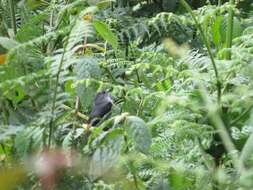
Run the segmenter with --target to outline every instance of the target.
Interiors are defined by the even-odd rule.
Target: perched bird
[[[103,91],[97,93],[95,98],[94,101],[92,111],[90,114],[90,116],[88,122],[90,126],[95,126],[99,123],[100,119],[104,117],[106,114],[110,112],[113,104],[113,102],[112,98],[107,92]]]

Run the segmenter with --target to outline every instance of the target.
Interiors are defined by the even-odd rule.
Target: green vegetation
[[[251,0],[234,1],[208,0],[86,0],[0,0],[0,165],[0,190],[15,189],[19,190],[34,189],[50,190],[55,189],[67,190],[71,189],[142,190],[146,189],[153,190],[251,190],[253,186],[253,25],[253,4]],[[101,91],[108,91],[115,101],[110,114],[103,118],[96,127],[89,127],[88,122],[95,95]]]

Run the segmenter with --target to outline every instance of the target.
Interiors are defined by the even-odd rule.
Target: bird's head
[[[102,92],[97,93],[95,100],[95,104],[99,104],[105,102],[107,102],[113,104],[113,100],[111,96],[105,91],[100,91]]]

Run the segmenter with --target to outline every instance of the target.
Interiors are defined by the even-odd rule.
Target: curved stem
[[[213,105],[213,103],[208,96],[206,91],[204,87],[200,84],[200,89],[201,95],[205,104],[207,108],[208,113],[208,117],[214,126],[217,130],[220,137],[225,148],[227,152],[231,154],[231,157],[234,168],[238,171],[238,173],[243,170],[243,166],[239,163],[239,152],[236,147],[232,140],[230,135],[220,115],[220,108],[216,106]]]
[[[193,12],[191,8],[185,0],[180,0],[180,2],[185,9],[190,13],[194,21],[197,28],[199,29],[201,37],[207,49],[207,51],[211,61],[215,74],[216,79],[217,95],[217,99],[218,103],[220,103],[221,97],[221,83],[219,77],[218,71],[214,58],[213,54],[212,54],[210,45],[206,37],[202,28]]]

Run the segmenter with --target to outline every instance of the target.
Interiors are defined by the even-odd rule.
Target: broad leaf
[[[128,134],[128,135],[133,141],[135,145],[136,149],[144,153],[147,153],[149,149],[152,142],[151,134],[146,124],[143,120],[138,117],[134,116],[128,116],[126,120],[125,128]]]
[[[4,37],[0,37],[0,45],[6,49],[8,50],[13,48],[17,46],[18,46],[18,42],[15,41],[15,40],[8,38]]]
[[[216,17],[215,21],[212,27],[212,29],[213,41],[216,46],[217,47],[218,47],[221,41],[220,27],[221,27],[223,17],[221,16],[217,16],[219,17]]]
[[[108,25],[101,21],[96,20],[92,22],[94,23],[93,24],[96,30],[102,38],[110,43],[114,49],[116,49],[118,45],[118,40],[117,36],[113,33]]]
[[[74,68],[74,71],[76,75],[76,82],[81,81],[83,81],[87,79],[92,78],[98,79],[100,77],[101,73],[98,63],[96,58],[90,57],[82,57],[76,61],[76,64]],[[89,85],[88,81],[87,83],[81,82],[83,83],[78,83],[77,87],[76,88],[77,95],[80,97],[81,103],[84,107],[84,108],[88,109],[91,107],[96,91],[98,87],[95,84]]]
[[[109,169],[115,165],[118,160],[123,141],[123,138],[122,131],[118,129],[114,129],[116,130],[111,131],[104,136],[102,142],[102,143],[95,151],[92,157],[91,163],[90,166],[90,172],[89,170],[90,175],[94,178],[101,176],[106,173]]]

